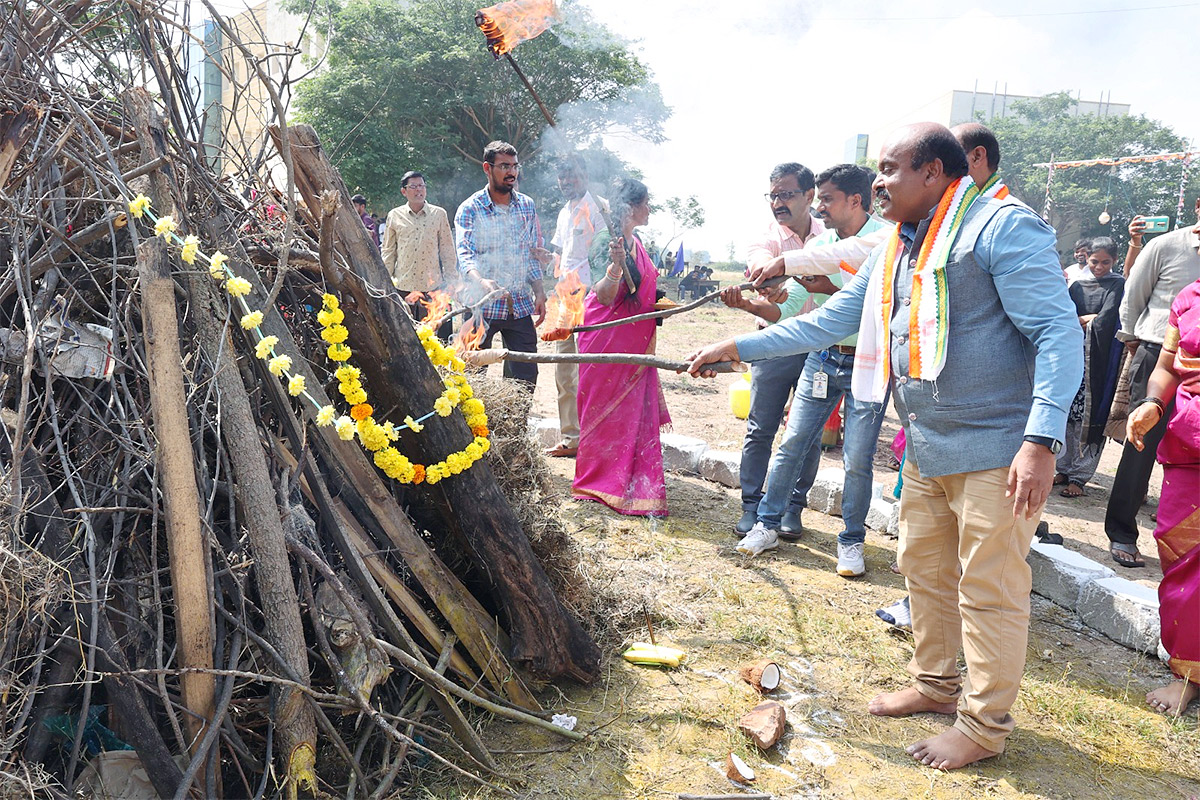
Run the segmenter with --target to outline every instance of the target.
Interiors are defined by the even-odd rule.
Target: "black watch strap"
[[[1024,441],[1045,446],[1050,450],[1052,454],[1057,455],[1063,450],[1063,443],[1060,441],[1051,437],[1032,435],[1025,435]]]

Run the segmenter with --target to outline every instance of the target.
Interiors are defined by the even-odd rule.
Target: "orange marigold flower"
[[[471,429],[473,434],[478,437],[487,437],[489,434],[489,429],[485,426],[476,426]]]
[[[357,421],[365,420],[372,415],[373,409],[371,405],[367,403],[361,403],[351,407],[351,417]]]
[[[412,483],[417,484],[423,483],[425,479],[425,466],[418,464],[413,466],[414,472]]]

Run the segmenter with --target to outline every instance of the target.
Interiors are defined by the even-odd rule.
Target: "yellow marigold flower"
[[[419,339],[423,344],[430,341],[434,338],[434,333],[432,329],[424,324],[417,327],[416,332]]]
[[[347,402],[353,405],[365,404],[367,399],[367,395],[365,391],[361,386],[344,395]]]
[[[199,249],[200,242],[197,236],[188,234],[185,238],[181,249],[180,256],[181,260],[190,265],[194,263]]]
[[[344,312],[338,308],[333,309],[322,309],[317,315],[317,319],[320,326],[325,327],[340,323],[344,320]]]
[[[388,439],[382,428],[370,418],[359,421],[356,425],[359,438],[364,448],[373,452],[381,449],[388,445]]]
[[[441,475],[432,467],[426,469],[425,478],[425,482],[430,485],[434,485],[439,482]]]
[[[380,425],[380,428],[391,442],[399,439],[399,433],[395,426],[390,421],[386,421]]]
[[[264,318],[263,312],[257,310],[241,316],[240,324],[243,329],[250,330],[259,326],[262,322]]]
[[[266,359],[270,355],[271,351],[278,342],[278,337],[272,335],[268,335],[259,340],[257,344],[255,353],[257,358],[262,359]]]
[[[268,361],[268,368],[271,373],[276,376],[280,376],[286,371],[290,371],[292,366],[292,360],[290,356],[286,355],[277,355]]]
[[[210,258],[209,270],[210,276],[217,280],[223,280],[226,276],[226,271],[224,265],[229,258],[219,250],[214,252]]]
[[[177,226],[172,217],[168,215],[159,218],[155,225],[154,230],[155,235],[167,238],[176,230]]]
[[[415,433],[419,433],[424,429],[424,425],[417,422],[411,415],[404,418],[404,425]]]
[[[473,441],[472,443],[465,448],[463,452],[472,460],[472,462],[479,460],[483,455],[482,449],[478,444]]]
[[[328,293],[324,293],[322,299],[324,308],[331,311],[339,309],[340,304],[338,298],[334,295]]]
[[[449,416],[453,409],[453,406],[448,399],[443,396],[436,399],[434,406],[434,411],[440,416]]]
[[[287,389],[289,394],[292,396],[297,396],[304,392],[306,387],[306,382],[304,376],[300,375],[293,375],[289,380]]]
[[[316,424],[320,427],[325,427],[331,425],[335,419],[336,411],[332,405],[325,405],[319,409],[316,415]]]
[[[357,380],[361,375],[361,371],[356,367],[349,365],[343,365],[335,370],[335,378],[341,383],[345,383],[353,380]]]
[[[321,338],[327,342],[334,344],[344,342],[348,337],[348,330],[344,325],[336,324],[323,329],[321,333]]]
[[[360,381],[356,379],[352,379],[339,383],[339,391],[344,397],[357,390],[362,388],[362,385]]]
[[[353,440],[355,433],[355,426],[354,421],[347,416],[343,415],[336,420],[335,425],[335,429],[338,436],[343,440]]]
[[[228,293],[234,297],[243,297],[249,294],[252,289],[251,283],[246,279],[239,277],[231,277],[226,281],[225,288]]]
[[[484,405],[479,399],[465,399],[462,404],[462,409],[463,413],[470,416],[484,413]]]
[[[140,219],[149,208],[151,204],[150,199],[140,192],[133,200],[128,202],[128,210],[133,216]]]
[[[474,443],[479,445],[482,451],[486,454],[490,449],[491,445],[490,440],[484,437],[475,437]]]
[[[331,360],[338,362],[342,362],[348,360],[352,354],[351,348],[345,345],[346,344],[331,344],[327,350],[327,357]]]
[[[461,392],[456,388],[448,388],[443,392],[442,396],[446,398],[451,404],[456,405],[461,401]]]
[[[468,416],[467,421],[469,426],[473,428],[480,427],[486,427],[488,423],[488,417],[484,414],[476,414]]]

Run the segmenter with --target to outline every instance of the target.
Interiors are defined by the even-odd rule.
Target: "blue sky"
[[[739,257],[771,220],[761,197],[772,165],[796,159],[817,170],[841,161],[846,138],[878,128],[952,89],[991,91],[996,84],[1014,94],[1041,94],[1064,89],[1093,100],[1111,91],[1112,102],[1131,104],[1133,113],[1160,120],[1200,145],[1200,104],[1196,95],[1200,69],[1200,2],[1081,0],[1011,0],[973,3],[944,0],[895,0],[886,4],[861,0],[693,0],[580,0],[600,20],[628,39],[653,71],[673,115],[665,128],[670,141],[657,147],[613,136],[608,143],[644,172],[655,197],[696,194],[708,212],[706,228],[687,237],[686,246],[709,249],[715,258],[726,258],[731,241]],[[655,217],[651,226],[670,231],[670,223]]]

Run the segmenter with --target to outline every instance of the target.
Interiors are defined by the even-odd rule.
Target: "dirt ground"
[[[953,718],[926,714],[907,719],[877,719],[864,710],[872,695],[906,686],[912,638],[881,623],[873,612],[904,594],[903,579],[889,571],[896,541],[873,531],[867,535],[867,576],[847,581],[833,571],[840,520],[807,511],[805,539],[749,561],[736,554],[731,528],[741,509],[737,492],[699,479],[668,475],[669,519],[623,518],[596,504],[566,500],[574,462],[557,458],[551,465],[562,493],[561,517],[586,554],[587,569],[613,591],[646,598],[660,644],[673,644],[689,654],[678,670],[632,666],[618,657],[625,644],[647,638],[644,629],[626,631],[625,642],[611,643],[602,676],[593,686],[548,688],[542,698],[548,710],[577,716],[587,739],[575,745],[528,727],[495,722],[487,733],[510,780],[498,781],[521,798],[673,798],[679,793],[714,795],[762,792],[777,798],[1186,798],[1200,796],[1200,736],[1195,709],[1181,720],[1167,719],[1144,706],[1144,693],[1171,678],[1164,666],[1082,627],[1073,613],[1035,597],[1025,679],[1014,711],[1017,727],[1004,754],[955,773],[936,772],[912,762],[902,746],[942,730]],[[677,432],[703,438],[716,448],[738,450],[745,425],[729,413],[727,386],[736,376],[705,382],[664,374],[663,381]],[[760,700],[737,676],[737,665],[762,657],[775,658],[785,670],[785,684],[772,697],[786,706],[789,726],[783,741],[762,754],[736,730],[737,718]],[[1082,501],[1053,497],[1046,519],[1071,547],[1108,564],[1101,519],[1118,453],[1110,444],[1099,474]],[[668,321],[660,333],[659,354],[682,357],[696,345],[753,327],[747,316],[714,306]],[[760,773],[750,790],[734,786],[718,768],[733,750]],[[472,799],[498,797],[496,790],[461,784],[428,790],[427,797]],[[533,412],[554,416],[553,372],[543,370]],[[1155,583],[1159,564],[1147,552],[1148,569],[1120,573]],[[876,479],[892,486],[897,473],[877,468]],[[1149,531],[1153,500],[1139,522]]]

